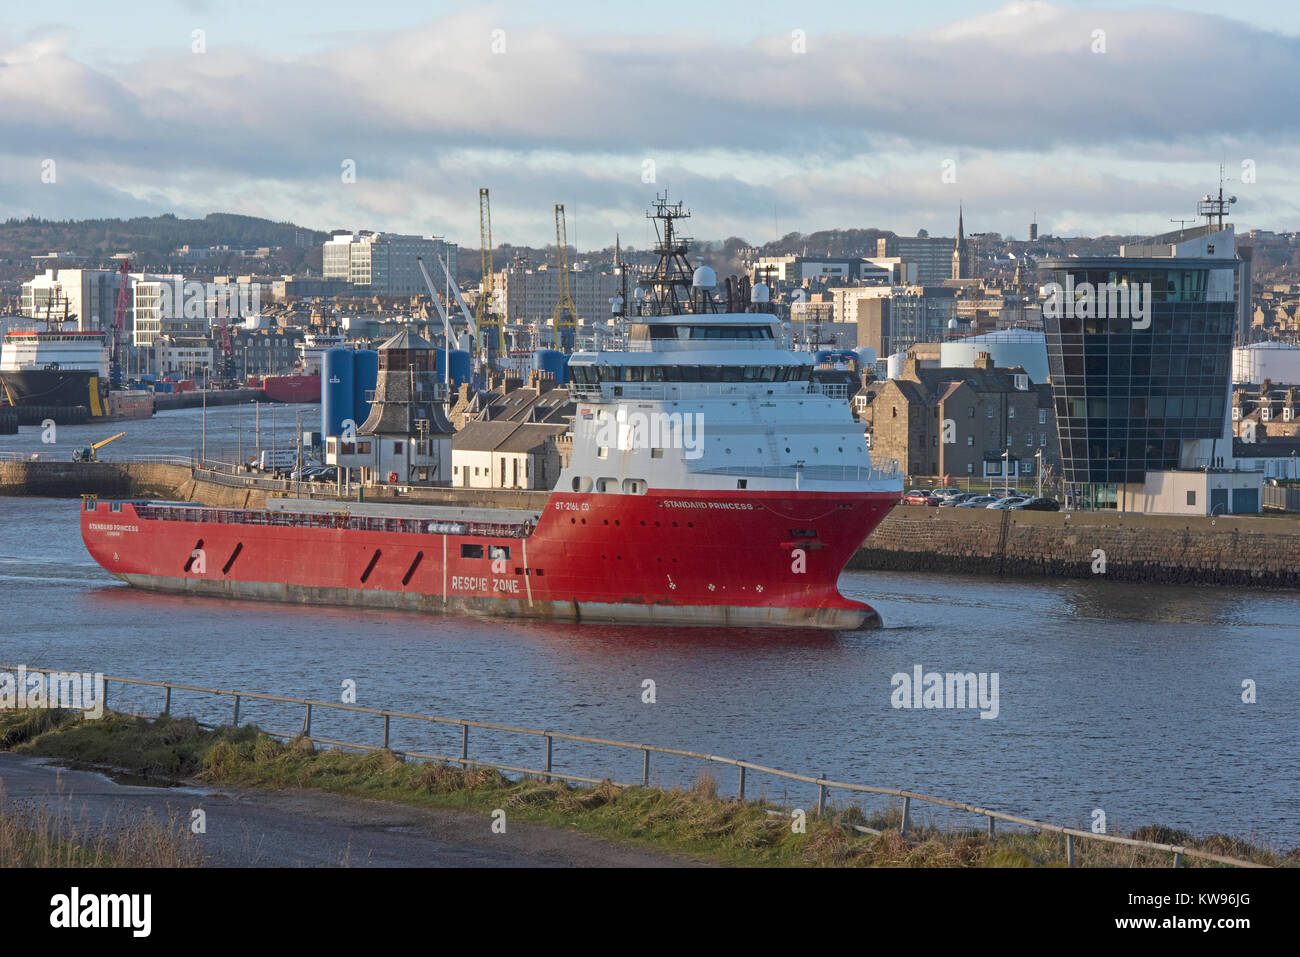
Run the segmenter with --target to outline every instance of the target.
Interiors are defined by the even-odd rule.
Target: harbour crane
[[[558,275],[557,279],[559,290],[556,304],[553,311],[552,322],[556,334],[557,346],[561,351],[569,352],[573,350],[576,340],[578,317],[577,311],[571,296],[565,208],[563,204],[555,204],[555,213]]]
[[[475,311],[475,325],[482,333],[482,347],[489,365],[496,365],[496,356],[506,354],[503,322],[495,310],[493,285],[494,279],[493,249],[492,245],[489,189],[484,187],[479,189],[482,292]]]

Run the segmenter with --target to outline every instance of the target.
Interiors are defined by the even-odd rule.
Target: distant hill
[[[328,233],[255,217],[224,213],[212,213],[201,219],[182,219],[170,214],[148,217],[80,220],[10,219],[0,224],[0,257],[23,258],[52,251],[66,251],[95,258],[107,257],[119,252],[136,251],[145,260],[164,258],[181,245],[199,246],[226,245],[234,247],[317,246],[328,239]]]

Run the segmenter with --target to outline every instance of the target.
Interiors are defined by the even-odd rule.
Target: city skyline
[[[1208,2],[1162,8],[1054,3],[934,4],[919,13],[873,12],[866,23],[847,6],[745,16],[737,3],[701,12],[676,3],[658,9],[682,14],[659,24],[645,11],[609,13],[586,2],[547,12],[525,5],[392,4],[377,12],[329,4],[286,4],[266,13],[248,3],[148,6],[128,19],[76,1],[58,12],[71,27],[50,27],[39,11],[8,10],[0,19],[0,215],[58,219],[235,211],[320,229],[361,228],[440,236],[477,247],[477,187],[492,188],[494,242],[541,246],[554,241],[553,203],[565,203],[571,246],[650,245],[645,206],[664,187],[695,211],[690,234],[714,241],[734,234],[759,244],[795,231],[874,226],[901,234],[953,235],[959,201],[965,204],[967,229],[1024,238],[1036,210],[1040,235],[1156,234],[1193,215],[1196,198],[1217,188],[1221,161],[1240,228],[1293,229],[1300,214],[1300,178],[1287,166],[1300,134],[1293,110],[1300,15],[1282,5],[1255,5],[1248,21],[1208,14]]]

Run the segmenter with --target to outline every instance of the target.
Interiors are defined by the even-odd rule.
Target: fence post
[[[745,799],[746,767],[742,764],[739,769],[739,776],[738,799],[742,803]]]
[[[900,828],[900,834],[905,836],[910,827],[910,797],[905,796],[903,800],[903,805]]]
[[[1067,868],[1073,868],[1075,864],[1074,842],[1072,834],[1066,834],[1066,848]]]
[[[167,685],[165,689],[165,700],[163,714],[170,716],[171,694],[172,689],[170,685]]]
[[[995,839],[995,819],[991,814],[987,818],[987,837],[990,841]]]
[[[1182,865],[1182,860],[1183,856],[1181,852],[1176,852],[1174,856],[1173,865],[1174,868],[1180,868]]]
[[[312,704],[308,703],[306,707],[306,716],[304,732],[304,736],[309,737],[311,736]]]
[[[233,722],[232,726],[237,728],[239,723],[240,695],[234,695],[234,707]]]
[[[468,741],[469,728],[468,724],[462,724],[462,737],[461,760],[463,770],[467,767]]]
[[[819,817],[823,815],[825,807],[826,793],[826,786],[823,784],[819,784],[819,789],[817,813]],[[824,772],[819,775],[819,780],[824,781],[826,776]]]
[[[552,755],[553,739],[550,733],[546,732],[545,736],[546,744],[546,752],[545,769],[547,773],[545,777],[545,783],[551,783],[551,778],[550,773],[552,769]]]
[[[649,749],[643,749],[643,764],[642,787],[649,787],[650,753]]]
[[[383,745],[385,749],[389,749],[390,731],[390,716],[385,713],[384,718]]]

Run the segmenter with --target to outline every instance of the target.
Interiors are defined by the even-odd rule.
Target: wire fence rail
[[[1227,865],[1254,868],[1269,866],[1193,848],[1088,831],[1030,819],[963,802],[911,791],[827,779],[778,769],[738,759],[696,751],[492,723],[276,695],[115,676],[103,676],[103,707],[108,708],[110,684],[159,688],[165,693],[161,715],[171,715],[172,691],[185,691],[234,699],[230,726],[238,727],[243,700],[275,702],[305,707],[303,727],[297,733],[259,729],[272,737],[288,740],[298,738],[319,744],[371,752],[392,750],[401,756],[469,767],[483,767],[540,778],[549,783],[552,779],[597,785],[611,779],[582,776],[553,770],[554,741],[569,741],[642,753],[642,772],[640,782],[609,782],[618,787],[650,786],[651,754],[689,758],[738,769],[737,799],[744,801],[749,771],[817,787],[817,815],[823,815],[831,790],[902,798],[900,833],[906,834],[911,826],[911,802],[958,810],[985,818],[988,838],[995,837],[997,820],[1044,832],[1065,836],[1068,867],[1075,866],[1074,840],[1081,839],[1128,846],[1173,854],[1172,867],[1181,867],[1185,856]],[[470,758],[470,729],[477,729],[544,738],[544,767],[538,769]],[[392,721],[397,720],[456,726],[462,730],[459,756],[390,748]],[[382,719],[382,743],[378,745],[332,739],[311,734],[314,709],[366,714]],[[68,675],[68,671],[23,666],[27,674]],[[855,827],[860,832],[879,833],[869,828]],[[119,712],[142,718],[150,715]],[[19,669],[0,666],[10,673]]]

